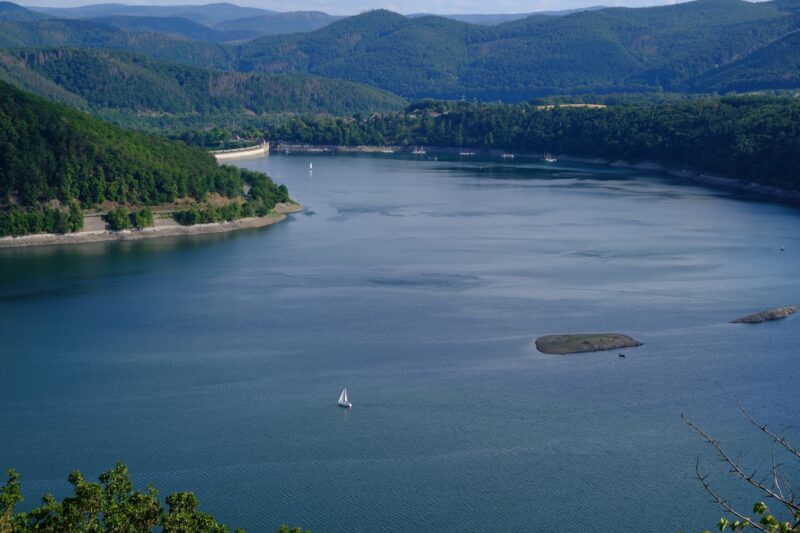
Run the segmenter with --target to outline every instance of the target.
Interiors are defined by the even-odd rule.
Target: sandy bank
[[[201,224],[190,226],[182,226],[173,220],[165,218],[157,219],[155,226],[139,230],[112,231],[98,228],[96,217],[87,217],[82,231],[74,233],[63,234],[40,234],[0,238],[0,249],[25,247],[91,243],[109,241],[125,241],[189,235],[198,235],[220,233],[249,228],[255,228],[270,225],[285,219],[287,214],[302,211],[304,206],[297,204],[277,204],[272,213],[262,217],[251,217],[228,222]]]

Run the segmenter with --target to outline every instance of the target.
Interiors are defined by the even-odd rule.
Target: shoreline
[[[124,230],[120,231],[102,230],[92,230],[61,234],[39,234],[0,238],[0,250],[31,247],[69,245],[116,241],[130,241],[169,237],[223,233],[242,229],[263,227],[282,221],[287,218],[287,214],[301,212],[305,208],[300,204],[277,204],[272,212],[262,217],[249,217],[227,222],[220,222],[183,226],[176,223],[149,227],[139,230]]]
[[[567,155],[558,155],[561,159],[572,161],[603,165],[611,167],[658,171],[680,178],[695,182],[712,188],[733,190],[751,196],[778,201],[791,204],[800,205],[800,190],[792,190],[782,189],[740,179],[715,175],[687,167],[682,169],[670,168],[667,164],[649,160],[645,160],[635,163],[623,160],[611,160],[604,158],[590,158]]]
[[[796,205],[800,205],[800,190],[789,190],[760,184],[750,181],[716,175],[688,167],[679,168],[677,163],[644,160],[637,162],[577,156],[566,154],[557,154],[558,159],[614,167],[656,171],[704,185],[711,188],[732,190],[750,196]],[[392,153],[412,152],[413,146],[382,146],[368,145],[352,146],[318,145],[283,143],[277,146],[289,148],[289,152],[306,153]],[[448,153],[457,154],[466,148],[429,146],[428,152]],[[468,148],[479,155],[499,155],[511,152],[500,149]],[[529,158],[541,158],[541,153],[520,152],[513,155]]]

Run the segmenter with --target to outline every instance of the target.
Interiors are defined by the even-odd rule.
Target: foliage
[[[639,92],[692,90],[702,92],[729,87],[730,78],[702,83],[703,77],[744,62],[778,39],[794,34],[800,21],[789,5],[772,2],[755,4],[737,0],[700,0],[668,6],[639,9],[614,8],[585,11],[561,17],[537,15],[491,27],[471,25],[439,17],[406,18],[387,11],[373,11],[336,22],[312,33],[264,37],[238,46],[239,69],[310,73],[366,83],[409,98],[476,98],[483,101],[521,101],[536,96],[571,93]],[[756,87],[744,83],[735,89],[798,87],[797,38],[787,41],[780,57],[760,68],[758,59],[750,60],[748,68],[754,72],[747,79],[759,82]]]
[[[287,111],[344,114],[363,112],[399,110],[406,104],[403,99],[378,89],[347,81],[297,74],[246,73],[218,71],[155,60],[144,55],[117,51],[58,48],[11,50],[0,52],[0,77],[24,89],[72,105],[78,105],[94,111],[119,110],[126,114],[142,113],[159,116],[179,114],[194,116],[217,117],[220,124],[230,122],[224,115],[257,115]]]
[[[110,229],[114,231],[118,231],[128,229],[131,227],[130,213],[123,207],[116,207],[108,212],[105,219]]]
[[[247,200],[244,204],[234,202],[223,206],[214,206],[203,208],[196,206],[192,206],[188,209],[174,212],[173,217],[179,224],[188,225],[217,222],[230,221],[245,217],[258,216],[265,216],[274,208],[277,203],[284,203],[290,201],[287,188],[283,185],[277,185],[265,175],[245,169],[241,169],[241,176],[249,188]]]
[[[539,95],[673,91],[700,92],[798,87],[800,73],[797,31],[800,24],[800,11],[792,0],[753,3],[740,0],[700,0],[673,5],[640,9],[609,8],[578,12],[559,17],[536,15],[492,26],[480,26],[435,16],[407,17],[380,9],[341,19],[311,32],[266,36],[235,45],[204,41],[225,39],[224,32],[203,30],[187,20],[145,17],[121,17],[106,10],[107,22],[133,30],[154,30],[166,32],[130,31],[86,20],[0,20],[0,47],[75,47],[138,52],[177,63],[225,71],[309,74],[367,84],[409,98],[476,98],[483,101],[523,101]],[[216,74],[227,85],[234,84],[260,108],[260,96],[250,94],[253,84],[264,83],[274,91],[283,83],[299,89],[305,106],[329,89],[304,90],[303,83],[325,85],[308,78],[301,84],[289,78],[239,77]],[[261,12],[262,18],[230,23],[248,31],[270,17]],[[117,82],[110,95],[135,102]],[[141,74],[123,66],[137,86]],[[331,100],[342,98],[341,85],[331,90]],[[82,85],[67,72],[64,84]],[[53,82],[56,78],[44,72],[43,77]],[[157,97],[153,90],[144,92],[147,97]],[[209,104],[208,96],[196,100]],[[207,84],[213,97],[214,83]]]
[[[800,100],[793,98],[754,97],[727,97],[694,99],[659,105],[622,105],[603,108],[541,107],[530,104],[500,105],[430,102],[410,106],[406,113],[355,119],[305,116],[290,118],[267,132],[271,138],[306,143],[337,145],[423,145],[469,147],[523,152],[564,154],[612,159],[662,161],[727,175],[766,185],[787,189],[800,189]]]
[[[132,223],[136,228],[141,229],[153,226],[154,220],[152,209],[150,207],[146,207],[141,210],[131,215]]]
[[[199,505],[196,497],[190,492],[174,493],[166,498],[168,509],[164,509],[153,486],[148,486],[145,491],[135,491],[126,466],[119,462],[115,468],[100,475],[98,483],[88,482],[79,471],[72,472],[68,479],[74,490],[74,495],[59,501],[49,494],[44,495],[41,506],[29,512],[14,513],[15,506],[23,500],[18,472],[8,470],[9,479],[0,491],[0,533],[55,532],[114,532],[141,533],[161,530],[165,533],[229,533],[229,529],[215,520],[212,516],[198,510]]]
[[[224,68],[234,67],[230,48],[219,44],[190,40],[183,37],[164,34],[127,31],[104,24],[85,20],[45,19],[44,20],[20,22],[0,19],[0,48],[21,47],[80,47],[100,49],[136,51],[147,54],[153,57],[201,67]]]
[[[119,206],[112,209],[103,217],[112,231],[118,231],[133,228],[142,229],[153,225],[153,213],[150,207],[146,207],[141,210],[134,212],[130,212],[125,207]]]
[[[203,151],[158,138],[120,129],[85,115],[25,94],[0,81],[0,206],[14,195],[22,205],[33,206],[55,199],[66,202],[76,199],[87,206],[108,200],[128,204],[150,204],[173,201],[177,197],[186,196],[203,199],[210,191],[233,197],[241,192],[241,182],[235,169],[217,166],[213,157]]]
[[[27,233],[76,231],[82,227],[82,215],[76,204],[94,205],[107,201],[129,206],[145,206],[172,202],[181,197],[202,201],[212,192],[232,199],[242,196],[244,182],[256,183],[265,191],[261,201],[270,209],[284,197],[289,198],[285,188],[278,187],[266,175],[229,166],[219,166],[213,156],[202,150],[177,142],[121,129],[84,114],[21,92],[0,81],[0,235],[19,235]],[[131,216],[123,207],[108,213],[112,229],[123,229],[132,225],[140,227],[152,224],[152,212],[145,210]],[[72,205],[68,211],[50,206],[53,202]]]
[[[60,234],[79,231],[83,226],[83,213],[77,203],[73,201],[67,210],[45,206],[34,208],[26,208],[14,207],[8,210],[0,210],[0,237],[7,236],[19,236],[27,234],[44,233],[56,233]]]

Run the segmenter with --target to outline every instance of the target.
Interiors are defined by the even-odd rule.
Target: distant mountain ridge
[[[755,3],[738,0],[698,0],[681,4],[647,8],[601,8],[557,16],[540,14],[494,25],[478,25],[436,16],[407,17],[385,10],[374,10],[328,23],[324,13],[293,13],[301,25],[310,22],[324,25],[315,31],[265,36],[239,43],[220,43],[222,31],[251,31],[241,19],[231,18],[242,12],[227,3],[193,7],[197,10],[211,10],[222,29],[205,30],[186,19],[151,19],[119,14],[100,22],[72,19],[16,20],[0,12],[0,47],[75,47],[134,51],[170,61],[219,70],[305,74],[342,79],[370,85],[410,99],[429,98],[519,101],[548,95],[593,93],[742,91],[797,87],[799,48],[793,35],[800,27],[800,0],[777,0]],[[106,10],[121,12],[134,7],[106,6]],[[260,12],[262,17],[290,16]],[[180,13],[178,7],[172,7],[163,13]],[[250,22],[258,27],[260,18],[253,17]]]
[[[43,7],[31,7],[30,10],[35,11],[62,18],[74,18],[79,19],[114,16],[176,17],[188,19],[200,24],[212,26],[223,21],[259,16],[275,12],[265,9],[244,7],[228,3],[215,3],[204,5],[186,5],[166,6],[130,5],[111,3],[105,4],[94,4],[78,7],[61,8]]]
[[[493,26],[476,26],[439,17],[428,16],[410,19],[381,9],[339,21],[307,34],[257,38],[238,47],[239,70],[293,71],[340,77],[377,86],[409,98],[477,98],[483,100],[517,101],[550,94],[706,90],[699,81],[712,70],[740,61],[800,28],[800,16],[791,10],[799,1],[751,3],[738,0],[699,0],[694,2],[653,8],[609,8],[557,17],[537,15]],[[765,77],[759,87],[784,86],[780,80]]]
[[[259,36],[312,31],[342,18],[317,11],[297,11],[279,12],[265,9],[244,7],[226,3],[219,3],[197,6],[144,6],[117,4],[98,4],[72,8],[31,8],[31,10],[51,17],[100,21],[128,30],[157,32],[183,36],[208,42],[221,42],[251,39]]]
[[[418,13],[406,15],[410,18],[415,18],[425,16],[441,16],[441,17],[477,25],[486,25],[491,26],[522,19],[535,15],[560,16],[564,16],[583,11],[593,11],[608,8],[605,6],[590,6],[589,7],[561,10],[551,10],[521,13],[494,13],[472,14],[446,14],[436,15],[428,13]]]

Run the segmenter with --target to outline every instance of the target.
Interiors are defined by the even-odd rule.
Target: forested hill
[[[348,81],[296,74],[244,73],[216,71],[156,60],[140,54],[117,51],[60,48],[44,49],[0,50],[0,79],[11,82],[23,89],[67,104],[93,110],[118,110],[130,113],[167,114],[199,114],[210,117],[221,115],[256,115],[281,112],[351,114],[400,110],[407,104],[403,99],[381,90]]]
[[[271,138],[318,144],[374,144],[472,147],[516,152],[551,153],[632,161],[653,160],[702,171],[716,173],[782,189],[800,191],[800,98],[730,97],[689,100],[671,104],[610,106],[606,108],[542,107],[529,104],[499,105],[435,102],[413,105],[405,114],[359,120],[318,117],[295,117],[270,131]]]
[[[219,21],[219,28],[207,28],[189,20],[130,17],[106,11],[106,24],[85,20],[37,19],[40,14],[12,8],[5,17],[0,12],[0,47],[73,47],[135,51],[158,58],[203,68],[247,72],[306,73],[364,83],[409,98],[432,98],[519,101],[547,95],[653,91],[702,92],[798,87],[800,44],[794,36],[800,28],[800,0],[776,0],[756,3],[739,0],[698,0],[669,6],[642,8],[609,8],[578,12],[563,16],[536,15],[492,26],[471,24],[437,16],[407,17],[381,9],[338,20],[312,32],[266,36],[236,45],[215,43],[225,31],[253,31],[253,25],[241,20]],[[126,31],[114,25],[130,29],[166,31]]]
[[[298,35],[263,37],[241,45],[237,52],[240,70],[297,71],[344,78],[377,86],[409,98],[433,97],[490,100],[521,100],[548,94],[607,92],[707,90],[723,86],[723,81],[704,86],[703,77],[718,69],[746,61],[750,57],[800,28],[800,17],[797,13],[798,0],[752,3],[739,0],[701,0],[670,6],[634,9],[614,8],[583,12],[561,17],[537,15],[492,27],[471,25],[438,17],[407,18],[387,11],[374,11],[339,21],[316,31]],[[794,63],[778,69],[773,62],[768,69],[752,75],[760,87],[786,87],[785,77],[798,74]],[[785,56],[800,56],[794,40],[789,42]]]
[[[41,231],[42,212],[51,217],[63,206],[81,204],[87,207],[107,201],[130,206],[151,205],[172,202],[179,198],[202,200],[212,192],[229,198],[240,197],[245,172],[233,167],[220,167],[208,152],[181,143],[122,129],[85,114],[22,92],[8,84],[0,82],[0,235]],[[286,197],[286,188],[278,188],[263,174],[256,178],[269,190],[264,199],[274,201]]]
[[[210,68],[231,69],[235,63],[235,50],[224,45],[193,40],[184,37],[159,33],[126,31],[107,24],[84,20],[70,20],[48,19],[19,21],[15,18],[0,16],[0,48],[35,47],[61,47],[66,46],[99,49],[134,51],[144,53],[156,58],[175,61],[189,65]]]

